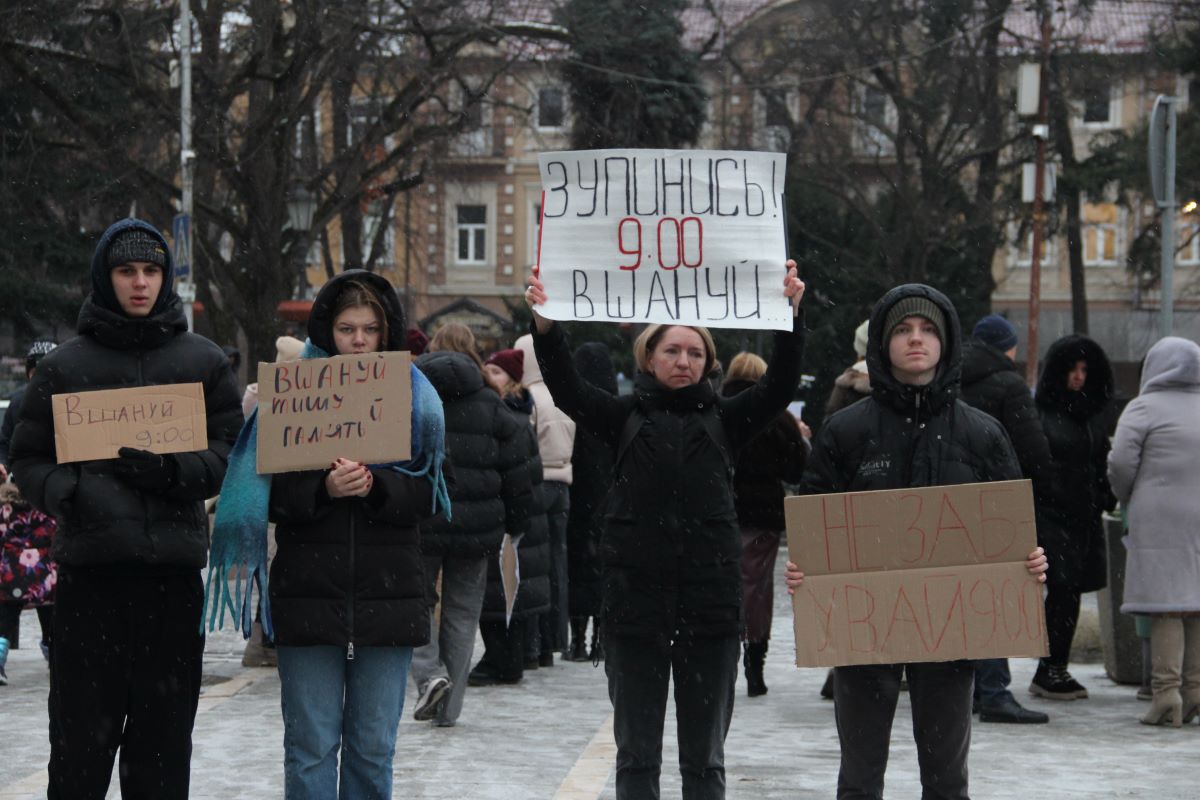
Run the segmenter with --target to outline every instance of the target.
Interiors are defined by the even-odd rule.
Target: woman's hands
[[[531,310],[536,330],[540,334],[547,333],[554,324],[553,320],[546,319],[536,310],[536,306],[544,304],[547,300],[544,284],[536,274],[531,274],[528,279],[524,298]],[[798,313],[799,306],[805,291],[805,283],[798,278],[797,271],[797,266],[794,260],[788,259],[786,263],[787,271],[784,281],[784,294],[789,300],[793,307],[794,313]]]
[[[361,463],[342,458],[338,458],[331,466],[330,470],[325,479],[325,488],[331,498],[338,498],[354,496],[366,497],[373,485],[373,476],[369,468]]]
[[[1039,546],[1027,557],[1026,566],[1031,575],[1041,583],[1046,581],[1046,573],[1048,569],[1048,562],[1043,548]],[[788,561],[785,568],[785,580],[789,595],[794,595],[796,589],[801,587],[804,580],[804,574],[794,562]]]
[[[544,285],[536,274],[531,274],[528,281],[524,297],[531,310],[536,330],[540,335],[548,332],[555,322],[544,317],[536,310],[535,306],[544,304],[547,300]]]
[[[1048,570],[1048,561],[1043,548],[1039,546],[1029,555],[1026,562],[1026,566],[1029,572],[1041,583],[1046,583],[1046,573]]]

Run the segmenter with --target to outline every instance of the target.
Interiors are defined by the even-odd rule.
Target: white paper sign
[[[627,149],[540,153],[539,158],[543,195],[538,264],[549,302],[538,309],[547,319],[671,323],[731,328],[792,330],[793,312],[782,291],[785,272],[784,154],[762,152]]]

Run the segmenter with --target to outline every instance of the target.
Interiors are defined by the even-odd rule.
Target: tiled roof
[[[1169,32],[1178,23],[1179,11],[1186,7],[1194,7],[1184,0],[1097,0],[1086,5],[1075,0],[1067,2],[1050,2],[1053,11],[1052,37],[1055,49],[1100,54],[1131,54],[1148,51],[1154,36]],[[1040,41],[1040,21],[1032,3],[1015,3],[1005,19],[1005,33],[1001,43],[1010,53],[1037,51]]]

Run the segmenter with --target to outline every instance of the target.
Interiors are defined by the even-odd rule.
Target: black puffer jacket
[[[269,586],[276,640],[281,645],[388,646],[418,646],[428,642],[430,627],[418,525],[432,509],[432,486],[428,478],[413,478],[385,468],[373,468],[374,485],[368,497],[330,498],[325,486],[326,469],[276,474],[272,479],[269,518],[276,523],[277,553],[272,563]],[[378,295],[387,313],[388,338],[382,350],[404,350],[404,313],[390,285],[383,277],[360,270],[349,270],[332,278],[317,295],[308,324],[309,339],[327,353],[338,352],[332,336],[333,307],[344,285],[352,279],[366,285]]]
[[[1038,504],[1038,536],[1050,563],[1047,581],[1089,592],[1105,587],[1107,580],[1106,555],[1101,518],[1102,511],[1115,509],[1116,501],[1107,479],[1107,456],[1111,446],[1104,422],[1113,393],[1113,375],[1107,356],[1097,343],[1084,336],[1068,335],[1052,344],[1044,360],[1036,395],[1036,403],[1052,456],[1052,482],[1058,491]],[[1087,379],[1081,392],[1067,390],[1067,375],[1080,359],[1088,363]]]
[[[968,339],[964,344],[961,386],[962,399],[969,405],[986,413],[996,419],[1008,434],[1019,462],[1023,476],[1031,479],[1037,498],[1052,498],[1056,493],[1049,447],[1032,394],[1012,360],[1002,352],[978,339]]]
[[[422,527],[422,549],[425,554],[470,558],[497,556],[505,531],[515,536],[527,533],[535,508],[531,454],[526,439],[528,422],[513,415],[494,390],[487,386],[476,363],[462,353],[440,351],[422,355],[416,362],[442,397],[446,418],[448,460],[453,466],[455,482],[450,491],[453,513],[451,521],[441,517],[430,520]]]
[[[522,536],[517,543],[519,574],[519,585],[513,611],[513,618],[521,618],[544,612],[550,608],[550,553],[549,530],[543,484],[544,478],[536,431],[529,420],[535,406],[530,393],[525,391],[518,395],[510,395],[504,399],[504,404],[524,428],[512,445],[513,453],[522,453],[531,482],[531,513]],[[491,621],[503,621],[506,617],[506,604],[498,558],[489,558],[487,584],[480,619]]]
[[[753,527],[781,533],[785,526],[783,503],[785,495],[783,483],[800,483],[807,455],[807,449],[796,420],[789,411],[784,411],[773,420],[768,427],[744,446],[738,458],[734,480],[735,506],[739,523],[742,527]],[[753,381],[727,381],[722,388],[722,396],[731,397],[752,387]]]
[[[577,427],[572,458],[573,479],[570,489],[570,501],[567,532],[569,610],[572,617],[599,616],[601,609],[601,570],[597,550],[604,526],[602,506],[611,486],[615,451],[614,442],[603,440],[589,429]],[[575,350],[574,361],[577,370],[583,379],[614,396],[618,394],[616,375],[607,345],[588,341]]]
[[[925,285],[907,284],[892,289],[880,299],[871,313],[867,357],[868,369],[872,379],[872,395],[829,418],[817,435],[804,475],[804,490],[813,494],[959,484],[1021,478],[1020,468],[1005,431],[993,418],[957,399],[961,359],[961,335],[956,310],[943,294]],[[882,328],[888,311],[899,300],[912,295],[930,298],[944,313],[946,324],[939,367],[932,383],[920,387],[899,383],[891,373]]]
[[[27,390],[11,446],[12,467],[23,496],[36,507],[60,519],[54,546],[54,560],[71,567],[111,565],[144,571],[200,570],[207,561],[208,528],[202,500],[218,494],[225,473],[226,461],[242,421],[239,391],[221,349],[207,339],[188,332],[181,301],[171,288],[169,250],[158,231],[143,221],[128,219],[111,226],[99,242],[92,261],[93,287],[107,281],[107,292],[95,289],[80,309],[76,336],[42,358]],[[208,449],[171,455],[177,466],[176,484],[164,494],[145,492],[116,477],[113,459],[57,464],[51,396],[59,393],[195,382],[203,384],[207,417]],[[167,253],[166,281],[148,317],[134,318],[124,315],[113,294],[106,260],[110,242],[118,232],[137,227],[159,239]]]
[[[605,633],[673,640],[684,636],[737,636],[741,627],[740,538],[727,462],[700,415],[715,414],[735,457],[740,448],[784,410],[799,383],[804,319],[799,317],[794,333],[776,333],[771,365],[758,385],[732,398],[718,397],[707,381],[671,391],[647,373],[636,377],[634,395],[618,398],[580,379],[560,326],[534,338],[539,364],[557,405],[583,428],[588,428],[605,441],[617,443],[636,405],[644,420],[618,466],[606,509],[606,527],[599,552],[604,567],[603,621]]]

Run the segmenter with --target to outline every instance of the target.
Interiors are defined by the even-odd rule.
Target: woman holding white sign
[[[704,378],[717,360],[712,338],[706,329],[679,325],[649,325],[633,346],[638,369],[633,396],[617,397],[584,381],[578,374],[562,328],[537,312],[548,299],[542,282],[534,275],[524,297],[533,310],[534,344],[539,365],[556,404],[582,428],[616,445],[615,472],[598,553],[603,566],[602,626],[609,691],[614,708],[617,800],[657,797],[667,692],[673,676],[683,798],[708,800],[725,797],[724,743],[732,714],[741,631],[740,534],[734,505],[731,472],[738,450],[785,409],[799,383],[804,324],[799,314],[791,332],[776,332],[771,365],[757,385],[733,397],[719,397]],[[789,260],[783,293],[798,304],[805,288]]]

